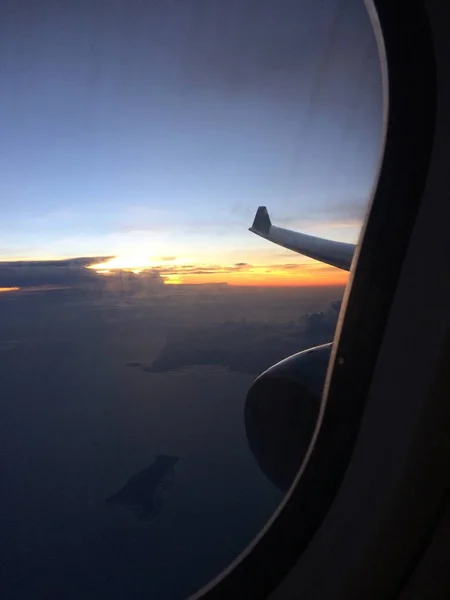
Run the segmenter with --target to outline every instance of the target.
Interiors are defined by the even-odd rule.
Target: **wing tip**
[[[267,235],[269,234],[271,226],[271,221],[266,206],[259,206],[255,215],[253,223],[249,230],[255,233],[261,233]]]

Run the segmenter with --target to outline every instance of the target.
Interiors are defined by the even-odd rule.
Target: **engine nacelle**
[[[256,379],[248,391],[245,406],[245,424],[248,443],[252,452],[262,471],[276,487],[283,491],[288,490],[300,466],[312,436],[318,415],[332,344],[330,343],[302,351],[289,357],[269,368]]]

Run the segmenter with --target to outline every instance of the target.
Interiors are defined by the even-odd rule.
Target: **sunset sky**
[[[274,246],[248,232],[258,204],[266,205],[275,224],[344,241],[356,241],[373,184],[380,151],[382,109],[380,71],[373,33],[362,0],[301,1],[285,0],[166,0],[162,2],[95,0],[3,2],[0,23],[0,131],[0,261],[39,260],[83,256],[116,256],[105,268],[153,269],[169,283],[226,282],[239,285],[301,285],[343,283],[347,274]]]

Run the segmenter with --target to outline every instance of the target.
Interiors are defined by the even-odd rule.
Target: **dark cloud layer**
[[[113,288],[117,285],[139,285],[143,284],[147,286],[149,282],[153,283],[162,284],[163,280],[159,272],[152,270],[147,270],[138,276],[131,272],[117,271],[105,276],[87,268],[90,265],[103,262],[113,257],[83,257],[56,261],[32,261],[0,262],[0,287],[19,287],[25,289],[30,288],[37,289],[57,286],[70,288],[97,287]]]
[[[166,372],[188,366],[201,365],[220,365],[234,371],[253,374],[258,373],[286,357],[309,347],[329,342],[333,337],[341,302],[337,301],[331,303],[327,310],[301,316],[298,320],[279,323],[268,323],[243,320],[239,321],[228,321],[209,327],[186,330],[174,335],[167,343],[158,357],[150,367],[142,367],[148,372]]]
[[[50,286],[76,287],[88,284],[94,284],[98,280],[98,276],[95,272],[90,270],[83,266],[75,265],[71,266],[67,265],[63,265],[58,266],[42,263],[31,264],[27,263],[16,265],[11,263],[8,265],[0,264],[0,287],[5,287],[36,288]]]
[[[94,264],[104,262],[114,257],[112,256],[99,256],[95,257],[80,257],[57,260],[40,260],[32,261],[34,260],[6,261],[0,262],[0,268],[7,267],[12,267],[16,268],[21,267],[35,268],[44,267],[85,267]]]

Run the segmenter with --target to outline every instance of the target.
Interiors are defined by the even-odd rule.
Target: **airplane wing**
[[[266,206],[259,206],[250,231],[276,244],[314,259],[348,271],[349,272],[355,248],[354,244],[338,242],[308,235],[272,225],[270,219]]]

